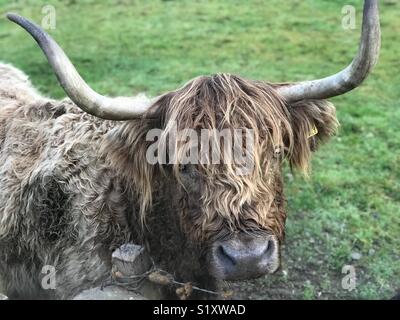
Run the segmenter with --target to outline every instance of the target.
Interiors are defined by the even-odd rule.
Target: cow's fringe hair
[[[293,105],[287,105],[274,89],[274,85],[257,81],[248,80],[229,74],[218,74],[211,76],[202,76],[194,79],[181,88],[161,96],[154,104],[150,110],[152,117],[129,121],[116,131],[105,148],[114,168],[118,168],[126,175],[130,176],[140,194],[142,222],[151,205],[153,189],[157,184],[157,178],[153,178],[158,168],[147,163],[146,152],[149,143],[145,141],[145,135],[151,128],[162,128],[164,132],[159,143],[166,146],[172,126],[177,126],[178,131],[186,129],[252,129],[254,133],[253,159],[254,169],[249,175],[238,175],[234,165],[197,165],[198,169],[208,180],[207,187],[201,199],[204,205],[202,217],[198,217],[199,225],[194,225],[193,230],[202,238],[208,229],[212,233],[223,228],[249,230],[268,229],[279,235],[283,234],[285,215],[276,203],[283,201],[283,194],[279,191],[281,182],[278,178],[280,174],[280,160],[276,156],[277,148],[282,150],[292,166],[307,174],[311,153],[319,143],[333,134],[337,126],[334,107],[325,100],[299,102]],[[187,146],[176,145],[176,153],[179,159],[187,150]],[[171,166],[176,178],[180,179],[179,162]],[[309,134],[315,126],[319,130],[318,134],[310,139]]]

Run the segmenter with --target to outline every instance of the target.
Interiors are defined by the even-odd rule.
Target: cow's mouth
[[[225,241],[219,241],[213,244],[210,253],[210,272],[216,279],[232,281],[252,279],[260,277],[266,274],[274,273],[278,269],[280,264],[279,243],[278,239],[272,235],[252,237],[245,234],[239,234],[233,238]]]

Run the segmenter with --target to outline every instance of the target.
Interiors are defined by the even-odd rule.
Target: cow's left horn
[[[361,41],[357,55],[348,67],[336,74],[322,79],[302,82],[282,86],[277,89],[282,96],[288,101],[297,101],[305,99],[324,99],[340,95],[350,91],[357,87],[363,82],[377,62],[379,55],[381,38],[379,18],[378,0],[364,0],[364,6]]]
[[[150,107],[150,103],[148,103],[139,98],[123,97],[110,98],[99,94],[89,87],[79,74],[69,59],[59,45],[45,32],[38,26],[25,18],[15,14],[7,14],[8,19],[16,23],[25,29],[37,42],[45,54],[59,81],[66,93],[76,105],[86,112],[100,118],[112,120],[126,120],[140,117]]]

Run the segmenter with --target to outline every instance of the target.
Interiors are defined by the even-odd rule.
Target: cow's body
[[[40,97],[16,70],[3,65],[0,83],[6,83],[0,87],[0,138],[1,151],[0,184],[0,271],[7,293],[12,297],[24,297],[28,292],[30,297],[37,297],[40,286],[42,268],[46,265],[54,265],[58,271],[68,270],[69,277],[64,271],[57,279],[57,291],[63,290],[63,296],[73,292],[76,286],[92,282],[107,275],[108,268],[97,252],[91,250],[96,231],[89,227],[87,219],[80,213],[93,201],[95,185],[98,191],[110,185],[114,179],[109,177],[110,173],[104,166],[104,159],[98,155],[98,143],[112,127],[111,123],[84,114],[69,101],[57,102]],[[76,281],[71,278],[75,276],[79,277]]]
[[[119,130],[123,123],[103,120],[85,114],[68,99],[56,101],[41,97],[31,86],[25,75],[10,66],[0,65],[0,264],[0,274],[5,292],[12,298],[69,298],[78,291],[97,284],[109,276],[111,252],[121,244],[130,241],[143,242],[139,235],[138,206],[135,202],[135,187],[107,165],[101,150],[111,130]],[[146,242],[162,245],[163,253],[159,255],[175,264],[191,252],[189,243],[185,245],[185,249],[174,250],[172,259],[168,241],[173,242],[176,234],[168,235],[168,228],[175,229],[174,216],[168,217],[173,204],[167,189],[162,192],[169,204],[163,204],[163,196],[158,197],[154,207],[157,222],[163,229],[162,235],[154,229],[146,234]],[[56,290],[42,290],[41,283],[43,277],[42,268],[48,264],[56,268]],[[196,260],[191,259],[191,270],[196,269]],[[201,279],[201,273],[193,278]],[[147,222],[151,228],[151,217]]]

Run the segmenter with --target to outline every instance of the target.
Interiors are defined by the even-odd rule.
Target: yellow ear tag
[[[309,138],[310,138],[318,134],[318,130],[316,126],[314,125],[308,137]]]

